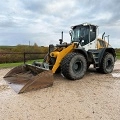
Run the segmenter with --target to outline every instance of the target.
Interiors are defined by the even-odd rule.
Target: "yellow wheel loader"
[[[68,79],[73,80],[78,80],[82,78],[85,74],[90,65],[93,64],[95,69],[100,72],[105,74],[110,73],[113,71],[116,55],[115,51],[111,46],[109,43],[109,36],[107,36],[108,40],[108,41],[105,40],[106,36],[105,37],[105,33],[103,33],[102,38],[98,38],[98,26],[93,24],[83,23],[83,24],[72,26],[70,31],[71,41],[70,43],[63,43],[63,39],[60,39],[60,44],[54,46],[53,44],[49,45],[49,51],[47,55],[45,57],[43,63],[34,62],[32,65],[26,64],[19,66],[14,68],[4,76],[4,78],[11,87],[18,93],[29,91],[33,89],[43,88],[48,87],[53,85],[53,74],[59,72],[61,72],[62,75]]]

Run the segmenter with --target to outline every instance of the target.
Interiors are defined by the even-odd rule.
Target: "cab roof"
[[[97,27],[99,26],[88,23],[81,23],[83,24],[74,25],[76,26],[71,26],[72,29],[76,28],[74,27],[83,26],[93,26]]]

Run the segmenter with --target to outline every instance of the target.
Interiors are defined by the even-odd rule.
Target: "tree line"
[[[41,46],[40,48],[36,43],[32,46],[24,45],[10,46],[0,47],[0,63],[11,63],[20,62],[24,60],[24,53],[41,53],[39,54],[26,54],[25,58],[27,59],[25,60],[30,60],[43,59],[44,57],[48,52],[48,47]],[[6,53],[17,53],[15,54],[4,54]]]

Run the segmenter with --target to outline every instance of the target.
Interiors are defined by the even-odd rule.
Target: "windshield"
[[[74,41],[81,42],[85,37],[85,36],[89,34],[89,32],[88,27],[80,26],[76,27],[73,29],[72,37],[72,41]]]

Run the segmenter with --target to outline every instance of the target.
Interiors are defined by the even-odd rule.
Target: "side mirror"
[[[73,32],[71,29],[69,32],[70,36],[72,36]]]

